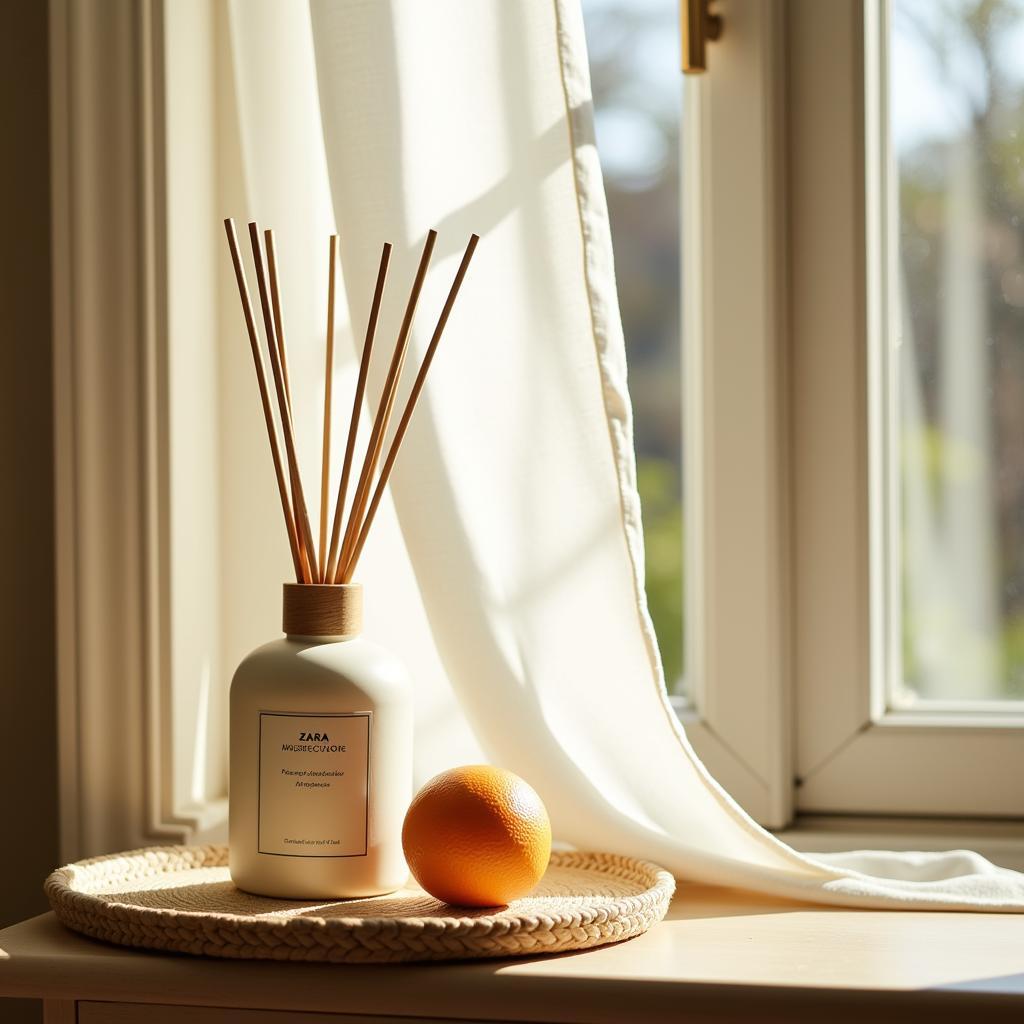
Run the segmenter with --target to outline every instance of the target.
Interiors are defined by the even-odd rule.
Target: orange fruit
[[[427,782],[414,798],[405,817],[402,836],[404,852],[410,870],[423,889],[441,901],[462,906],[492,906],[505,904],[528,893],[543,875],[549,861],[551,845],[551,829],[546,809],[535,790],[514,773],[485,764],[450,769]]]

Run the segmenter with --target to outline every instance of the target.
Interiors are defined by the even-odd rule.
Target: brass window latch
[[[706,43],[721,38],[723,27],[722,17],[710,10],[713,0],[680,0],[681,60],[682,71],[686,74],[697,74],[705,72],[707,68]]]

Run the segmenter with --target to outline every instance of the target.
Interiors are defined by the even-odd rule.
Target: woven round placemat
[[[382,897],[324,902],[281,900],[247,894],[231,884],[226,846],[154,847],[77,862],[51,873],[44,888],[58,920],[78,932],[121,945],[227,958],[340,962],[390,962],[536,955],[583,949],[635,937],[663,918],[675,888],[670,873],[649,862],[604,853],[553,853],[547,873],[533,893],[505,907],[474,910],[449,906],[412,887]]]

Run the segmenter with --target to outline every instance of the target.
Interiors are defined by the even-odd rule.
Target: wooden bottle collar
[[[362,631],[362,585],[354,583],[329,585],[285,583],[283,589],[283,630],[287,635],[295,637],[328,637],[336,639],[352,639]]]

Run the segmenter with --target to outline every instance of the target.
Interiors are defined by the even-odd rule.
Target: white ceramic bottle
[[[239,889],[280,898],[316,899],[370,896],[394,891],[405,883],[408,873],[401,847],[402,822],[411,797],[413,709],[411,687],[403,666],[393,655],[361,638],[362,592],[359,584],[331,585],[284,584],[284,636],[248,654],[235,673],[230,692],[230,874]]]

